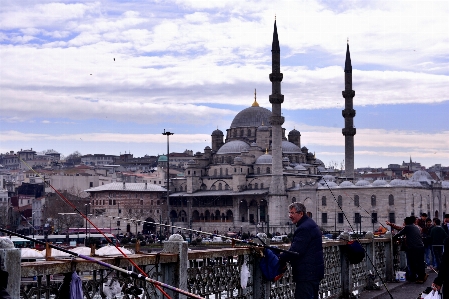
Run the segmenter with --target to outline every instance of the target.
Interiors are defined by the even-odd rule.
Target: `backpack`
[[[274,282],[280,279],[283,275],[283,273],[285,269],[281,268],[281,263],[280,265],[279,257],[271,250],[265,247],[264,251],[264,255],[260,260],[260,261],[259,265],[263,275],[266,280]]]
[[[361,244],[356,240],[352,241],[348,241],[346,245],[343,246],[343,252],[346,256],[349,261],[350,264],[357,264],[361,262],[365,256],[365,251]]]

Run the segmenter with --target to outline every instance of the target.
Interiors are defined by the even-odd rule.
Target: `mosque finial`
[[[347,44],[349,44],[349,36],[347,39]]]
[[[255,88],[254,95],[254,101],[252,105],[252,107],[259,107],[259,104],[257,103],[256,96],[256,90]]]

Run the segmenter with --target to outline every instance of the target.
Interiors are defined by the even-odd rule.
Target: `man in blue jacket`
[[[281,264],[285,264],[288,260],[292,267],[293,280],[296,282],[295,299],[318,299],[319,285],[324,276],[324,264],[322,242],[322,235],[320,229],[314,221],[306,215],[306,209],[303,204],[296,202],[289,205],[289,218],[296,227],[291,246],[289,250],[298,253],[300,256],[286,253],[281,254],[280,259]]]

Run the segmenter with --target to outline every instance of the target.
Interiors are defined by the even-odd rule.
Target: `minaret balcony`
[[[343,128],[342,130],[342,134],[345,136],[352,136],[356,135],[356,128]]]
[[[343,93],[342,94],[343,98],[353,98],[355,95],[355,91],[353,90],[345,90],[341,92]]]
[[[356,113],[357,112],[353,109],[345,109],[343,110],[342,111],[342,115],[344,118],[349,117],[353,117],[351,118],[355,117]]]
[[[284,101],[284,95],[280,94],[271,94],[273,95],[269,95],[269,100],[271,104],[282,104]]]
[[[270,119],[270,123],[272,126],[277,125],[282,125],[284,123],[285,119],[283,116],[271,116]]]
[[[270,81],[273,82],[281,82],[283,79],[283,73],[271,73],[269,76]]]

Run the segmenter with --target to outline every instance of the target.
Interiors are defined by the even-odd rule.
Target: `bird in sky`
[[[115,58],[112,59],[115,61]]]

